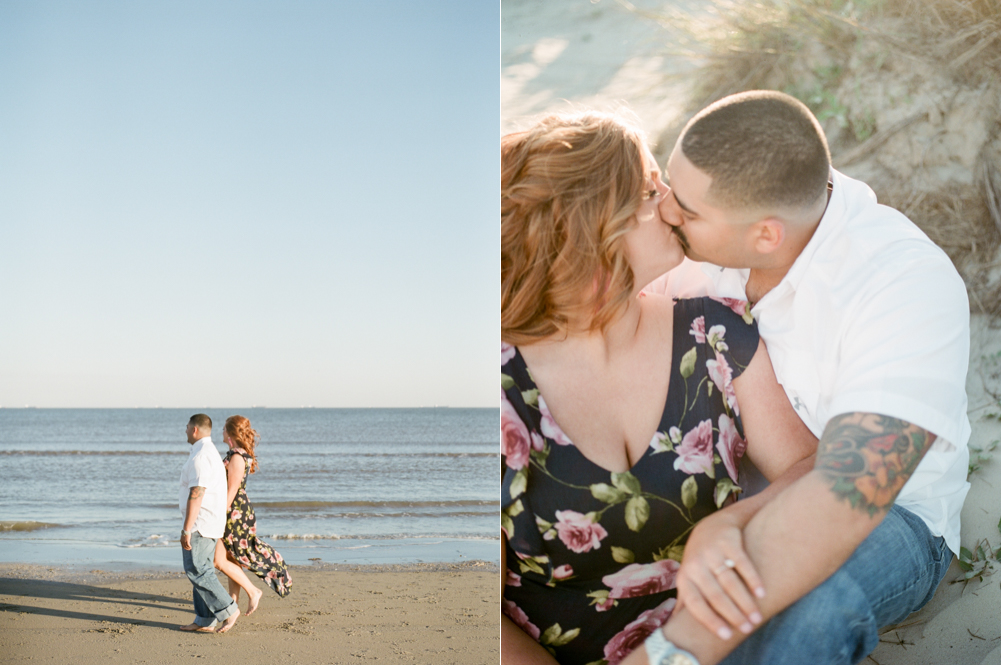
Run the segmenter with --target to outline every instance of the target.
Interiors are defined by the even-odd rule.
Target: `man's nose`
[[[662,219],[669,224],[673,226],[680,226],[683,221],[680,210],[672,191],[668,189],[667,193],[662,197],[658,207]]]

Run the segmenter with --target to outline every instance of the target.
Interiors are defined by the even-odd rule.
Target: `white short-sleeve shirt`
[[[899,211],[877,204],[873,191],[866,185],[834,171],[832,196],[817,230],[783,280],[752,308],[778,380],[799,415],[818,438],[832,417],[851,412],[876,413],[908,421],[937,435],[937,439],[899,494],[895,503],[918,515],[935,535],[943,536],[954,553],[960,550],[960,514],[967,491],[969,422],[965,386],[969,357],[969,308],[965,286],[946,254]],[[712,284],[707,291],[721,297],[744,298],[749,271],[701,264]],[[678,290],[663,277],[648,288],[657,292]]]
[[[192,444],[188,459],[181,471],[179,494],[179,505],[182,517],[185,515],[190,488],[197,486],[206,488],[199,513],[194,524],[192,531],[197,531],[205,538],[221,538],[224,533],[226,518],[227,478],[224,464],[210,437],[205,437]]]

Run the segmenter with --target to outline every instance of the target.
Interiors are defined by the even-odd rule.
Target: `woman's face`
[[[233,442],[229,434],[224,429],[224,434],[223,438],[225,443],[231,448],[235,447],[234,446]]]
[[[659,206],[662,199],[668,192],[668,188],[661,178],[661,172],[651,152],[645,148],[644,155],[644,172],[646,176],[646,184],[644,188],[644,200],[635,215],[635,225],[625,236],[626,255],[634,275],[636,290],[640,289],[681,263],[684,257],[684,251],[671,225],[665,222],[661,216]]]

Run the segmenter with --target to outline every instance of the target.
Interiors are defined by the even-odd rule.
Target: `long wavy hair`
[[[635,282],[625,254],[624,235],[632,228],[636,211],[642,203],[645,178],[644,138],[641,131],[619,116],[600,112],[557,113],[544,118],[528,130],[503,136],[501,146],[501,339],[515,345],[535,342],[559,333],[604,330],[625,308]]]
[[[250,473],[255,473],[258,468],[258,464],[255,451],[255,448],[259,440],[259,435],[251,426],[248,418],[238,415],[227,417],[224,427],[225,431],[229,436],[238,446],[246,451],[251,457]]]

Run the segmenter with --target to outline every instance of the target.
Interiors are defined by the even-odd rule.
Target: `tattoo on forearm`
[[[204,495],[206,491],[206,487],[195,486],[190,489],[188,499],[190,500],[200,498]]]
[[[836,417],[829,422],[819,443],[815,469],[832,481],[832,492],[840,498],[848,500],[854,508],[867,512],[870,516],[889,510],[900,490],[909,478],[936,436],[906,421],[876,414],[852,413]]]

